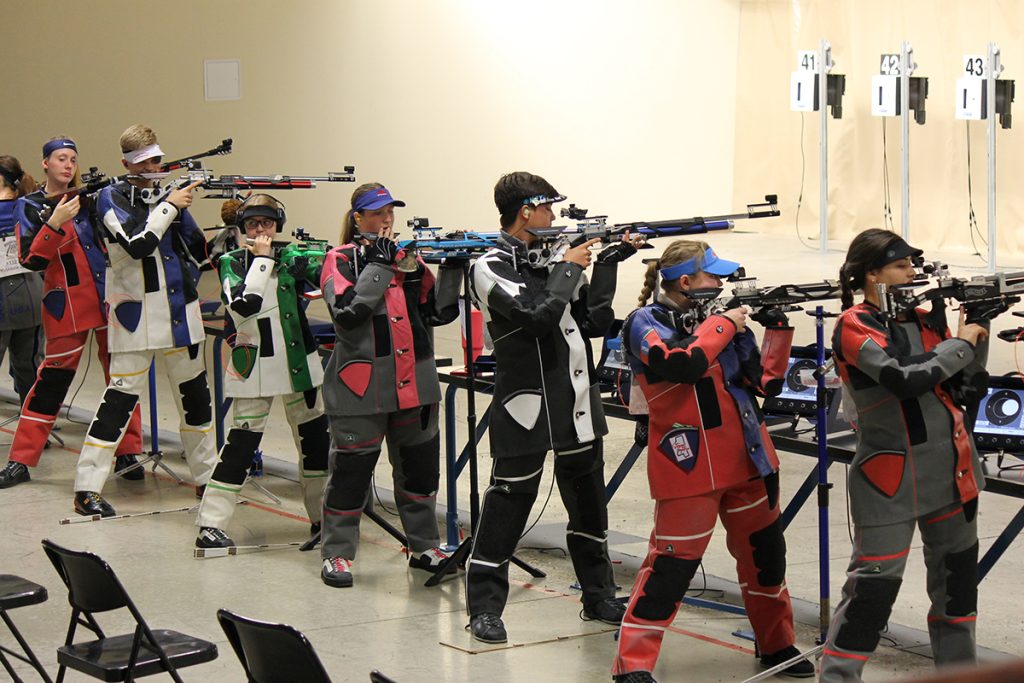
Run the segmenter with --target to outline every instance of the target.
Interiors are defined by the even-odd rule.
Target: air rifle
[[[936,302],[952,298],[965,309],[967,323],[978,323],[992,320],[1019,302],[1024,294],[1024,271],[1004,272],[968,277],[956,277],[949,274],[948,266],[939,262],[926,263],[919,261],[916,265],[930,277],[910,284],[890,287],[886,294],[884,307],[889,315],[894,317],[927,301]],[[923,291],[915,291],[928,282],[934,285]]]
[[[415,217],[407,221],[407,226],[413,229],[414,239],[398,240],[397,244],[401,249],[412,250],[426,262],[435,263],[442,263],[448,260],[467,260],[486,251],[495,246],[500,233],[492,231],[478,231],[456,230],[442,232],[444,228],[437,226],[430,226],[428,217]]]
[[[828,279],[811,283],[774,285],[759,287],[755,278],[746,278],[741,267],[738,277],[732,280],[736,283],[731,294],[723,297],[721,288],[707,288],[690,290],[686,293],[697,305],[701,312],[700,319],[705,319],[708,315],[746,305],[751,309],[751,316],[755,321],[762,315],[773,309],[784,313],[802,310],[802,304],[819,301],[841,298],[841,287],[839,281]]]
[[[355,178],[355,166],[345,166],[343,172],[330,172],[324,176],[270,175],[260,176],[238,175],[226,175],[214,176],[212,172],[201,167],[193,168],[177,182],[177,186],[182,187],[200,181],[200,187],[207,192],[203,198],[214,198],[229,199],[237,197],[246,191],[254,191],[265,192],[300,189],[315,189],[320,182],[353,182]]]

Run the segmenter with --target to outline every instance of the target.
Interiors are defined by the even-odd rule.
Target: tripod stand
[[[464,346],[464,355],[466,371],[467,406],[467,429],[468,439],[466,450],[470,471],[470,533],[450,556],[438,566],[433,576],[426,581],[424,585],[429,587],[438,585],[454,564],[464,564],[468,561],[472,548],[472,541],[477,529],[479,518],[480,497],[478,482],[477,444],[476,440],[477,422],[475,403],[476,384],[475,362],[472,349],[473,330],[472,305],[470,294],[470,263],[466,261],[461,264],[463,271],[463,308],[462,313],[466,342]],[[547,574],[513,555],[509,561],[524,570],[535,578],[543,578]]]

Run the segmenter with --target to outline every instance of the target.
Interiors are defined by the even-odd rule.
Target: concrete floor
[[[51,671],[55,670],[55,648],[62,642],[69,613],[61,583],[41,551],[40,538],[98,553],[112,564],[152,626],[183,631],[215,641],[220,648],[219,660],[182,672],[187,680],[244,681],[244,676],[214,617],[221,606],[256,618],[290,623],[308,635],[335,681],[364,681],[374,667],[400,681],[606,681],[615,646],[611,628],[581,620],[571,567],[562,550],[565,514],[556,491],[540,515],[550,482],[550,470],[532,517],[539,522],[522,543],[521,557],[549,574],[546,579],[532,579],[517,568],[505,620],[511,636],[508,647],[482,648],[463,631],[466,621],[462,583],[455,578],[432,590],[421,586],[427,575],[407,569],[399,543],[366,520],[352,589],[331,589],[319,582],[319,556],[288,549],[213,559],[192,559],[193,514],[173,513],[112,522],[59,525],[58,520],[71,515],[73,468],[86,426],[61,419],[66,447],[47,450],[30,483],[0,492],[6,520],[0,535],[0,573],[16,573],[46,585],[51,597],[46,604],[14,610],[11,615]],[[655,674],[663,681],[741,681],[757,672],[751,643],[732,634],[748,627],[745,619],[728,613],[685,607],[667,638]],[[284,501],[277,507],[250,486],[245,490],[252,503],[240,506],[229,531],[239,544],[303,541],[308,529],[294,480],[295,452],[288,429],[269,430],[264,440],[268,475],[259,481]],[[920,552],[915,553],[881,648],[868,667],[868,681],[912,679],[932,671],[924,630],[927,605]],[[823,256],[790,238],[735,232],[708,239],[722,256],[742,261],[765,284],[811,281],[834,276],[842,259],[841,244]],[[978,640],[985,660],[1024,655],[1019,581],[1024,565],[1018,540],[980,586]],[[798,619],[798,646],[809,649],[817,636],[819,581],[817,511],[808,503],[788,527],[788,583]],[[641,459],[610,504],[611,546],[624,595],[646,550],[652,509]],[[191,505],[193,492],[162,475],[148,474],[144,483],[110,481],[104,493],[122,514]],[[829,521],[829,576],[835,606],[850,551],[843,466],[834,465],[829,473],[834,483]],[[736,601],[734,566],[719,532],[705,555],[706,597]],[[1019,499],[984,493],[979,516],[982,553],[1022,505]],[[161,441],[171,467],[182,474],[188,471],[175,452],[176,414],[166,391],[159,391]],[[609,476],[632,443],[632,424],[613,419],[605,450]],[[103,389],[95,361],[74,401],[71,417],[84,422]],[[621,316],[632,308],[643,277],[640,263],[622,265],[616,309]],[[782,453],[784,498],[788,499],[815,462],[804,456]],[[994,341],[990,370],[998,374],[1016,367],[1011,345]],[[457,327],[438,330],[438,356],[459,354]],[[813,341],[813,320],[794,314],[798,344]],[[390,468],[382,463],[376,477],[381,500],[390,505]],[[460,521],[468,526],[468,474],[458,483]],[[480,484],[485,487],[489,463],[486,438],[480,448]],[[465,432],[465,410],[461,399],[457,417],[460,435]],[[14,405],[0,404],[0,418],[17,413]],[[111,630],[128,627],[125,619],[112,618]],[[486,406],[486,397],[479,398],[478,413]],[[285,424],[280,412],[271,424]],[[699,574],[693,589],[705,586]],[[1008,316],[996,328],[1013,324]]]

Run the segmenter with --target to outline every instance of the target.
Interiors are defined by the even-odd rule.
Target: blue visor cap
[[[388,205],[393,205],[399,207],[405,207],[406,203],[402,201],[394,199],[387,188],[382,187],[372,189],[364,193],[358,197],[353,205],[352,210],[355,211],[374,210],[382,208]]]
[[[693,275],[699,271],[703,271],[712,275],[723,277],[734,274],[740,267],[740,263],[723,259],[717,256],[710,247],[703,254],[678,264],[667,267],[660,270],[660,275],[663,280],[668,281],[675,280],[684,275]]]

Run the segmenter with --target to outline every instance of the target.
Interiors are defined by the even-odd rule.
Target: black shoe
[[[83,516],[99,515],[102,517],[111,517],[117,515],[114,509],[98,492],[88,491],[75,491],[74,507],[75,512]]]
[[[202,527],[199,534],[196,539],[195,544],[196,548],[225,548],[235,546],[235,542],[221,529],[213,527]]]
[[[471,621],[469,627],[474,638],[481,642],[489,644],[498,644],[507,642],[507,633],[502,620],[497,614],[489,613],[481,613],[471,617]]]
[[[613,597],[609,597],[585,604],[581,613],[582,620],[597,620],[610,625],[620,625],[626,611],[626,605],[620,600]]]
[[[618,683],[657,683],[650,672],[646,671],[634,671],[623,674],[615,675],[612,679]]]
[[[778,665],[801,654],[796,647],[791,645],[775,653],[761,656],[760,661],[761,668],[768,669]],[[795,678],[809,678],[815,676],[815,667],[813,663],[805,659],[797,662],[784,669],[777,674]]]
[[[18,484],[30,481],[30,475],[28,467],[20,462],[9,461],[0,472],[0,489],[10,488]]]
[[[140,466],[136,454],[127,454],[115,457],[115,464],[114,469],[115,475],[129,481],[142,481],[145,477],[144,467]]]

